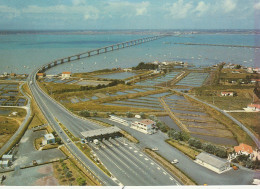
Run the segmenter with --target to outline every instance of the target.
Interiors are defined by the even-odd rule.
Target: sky
[[[260,0],[0,0],[0,30],[7,30],[11,29],[20,30],[61,30],[59,29],[74,30],[101,29],[260,29]]]

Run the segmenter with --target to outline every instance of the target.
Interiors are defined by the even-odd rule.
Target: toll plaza
[[[115,126],[112,127],[110,127],[102,129],[93,130],[85,131],[81,132],[81,135],[89,142],[95,140],[93,139],[97,139],[101,141],[103,139],[105,139],[114,138],[118,136],[122,136],[123,135],[119,132],[122,130]]]

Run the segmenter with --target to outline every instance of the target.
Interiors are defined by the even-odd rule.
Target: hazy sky
[[[260,29],[260,0],[127,0],[38,0],[0,0],[0,30],[11,29]]]

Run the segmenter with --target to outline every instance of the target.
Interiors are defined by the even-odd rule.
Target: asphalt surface
[[[240,170],[234,171],[233,169],[229,171],[222,174],[218,174],[204,167],[203,167],[196,163],[181,152],[175,148],[174,148],[164,141],[168,138],[167,135],[161,132],[160,131],[152,135],[148,135],[137,131],[131,128],[103,118],[98,118],[98,119],[114,125],[128,132],[140,141],[140,143],[136,145],[140,147],[138,148],[143,148],[147,147],[152,148],[156,147],[160,150],[157,152],[170,161],[174,159],[178,159],[179,163],[175,165],[181,170],[188,175],[195,181],[200,185],[206,184],[211,185],[247,185],[251,184],[254,178],[259,177],[255,171],[248,169],[244,168],[238,169]]]
[[[102,181],[104,185],[118,185],[102,171],[90,160],[83,154],[73,142],[67,142],[68,137],[63,130],[61,133],[58,131],[62,130],[60,126],[57,122],[55,118],[59,119],[59,121],[63,123],[73,134],[79,135],[78,130],[86,130],[92,128],[98,128],[97,126],[89,124],[89,122],[84,121],[73,116],[67,111],[57,104],[50,98],[40,90],[36,82],[35,77],[35,72],[30,75],[28,79],[30,88],[35,99],[38,105],[46,118],[48,122],[58,134],[61,138],[64,143],[68,148],[69,150],[80,163],[87,168]],[[74,128],[75,125],[80,126],[75,129]]]
[[[53,161],[61,159],[65,159],[66,157],[60,150],[56,148],[47,150],[39,151],[35,149],[34,144],[35,139],[42,137],[46,134],[46,131],[42,130],[43,131],[39,131],[33,132],[33,130],[27,130],[23,137],[21,139],[19,143],[19,147],[17,147],[17,152],[14,157],[15,157],[15,161],[13,162],[13,166],[20,166],[20,167],[32,165],[32,160],[36,160],[39,164]]]
[[[124,139],[120,137],[116,139],[104,140],[98,145],[90,143],[92,149],[101,161],[119,181],[125,185],[130,186],[137,186],[160,185],[160,186],[167,185],[180,185],[171,174],[169,174],[166,170],[151,159],[142,152],[138,147]]]

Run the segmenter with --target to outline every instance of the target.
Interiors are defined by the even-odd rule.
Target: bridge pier
[[[97,49],[97,54],[100,54],[100,49]]]
[[[68,57],[68,62],[70,62],[71,58],[72,57]]]
[[[90,57],[90,52],[88,52],[88,57]]]
[[[80,55],[77,55],[77,59],[80,59]]]
[[[54,66],[58,65],[57,64],[57,61],[54,61]]]
[[[107,48],[108,47],[104,48],[105,50],[105,54],[107,52]]]
[[[61,64],[64,63],[64,59],[59,60],[62,62],[60,62]]]

